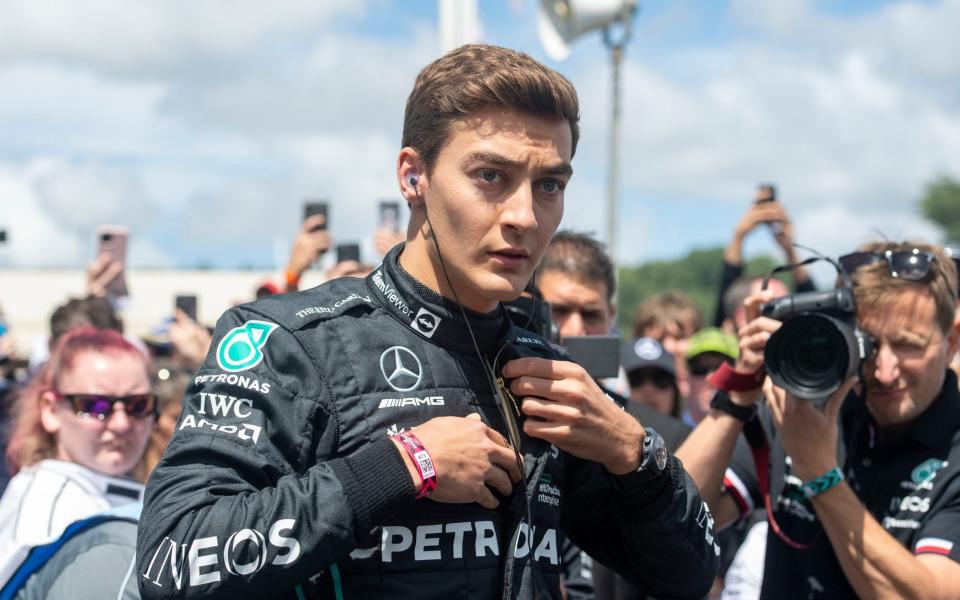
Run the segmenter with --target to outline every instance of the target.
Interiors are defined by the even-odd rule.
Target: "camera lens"
[[[823,314],[805,313],[788,320],[768,341],[765,351],[766,368],[776,384],[802,399],[813,401],[825,401],[828,395],[837,389],[857,365],[851,360],[852,350],[855,340],[853,332],[848,326],[834,318]]]

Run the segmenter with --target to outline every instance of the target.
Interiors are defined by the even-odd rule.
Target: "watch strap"
[[[718,389],[711,400],[710,407],[714,409],[729,415],[745,423],[751,422],[757,413],[757,407],[755,403],[750,406],[744,406],[734,403],[726,392]]]

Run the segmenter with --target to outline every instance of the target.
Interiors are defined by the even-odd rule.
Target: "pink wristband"
[[[414,434],[407,432],[402,432],[392,437],[396,440],[399,441],[411,458],[421,478],[421,487],[416,497],[421,498],[429,496],[437,487],[437,476],[435,466],[429,453],[420,441]]]

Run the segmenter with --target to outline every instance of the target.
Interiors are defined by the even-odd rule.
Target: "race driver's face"
[[[428,218],[426,250],[432,258],[435,254],[429,226],[439,243],[446,271],[460,301],[465,306],[480,313],[495,309],[497,301],[515,299],[521,293],[562,218],[565,187],[571,175],[572,134],[568,121],[541,117],[510,109],[491,107],[454,122],[429,174],[419,178],[420,201],[425,205]],[[441,273],[436,275],[440,291],[451,297],[445,278]],[[401,264],[410,271],[409,257],[401,257]]]

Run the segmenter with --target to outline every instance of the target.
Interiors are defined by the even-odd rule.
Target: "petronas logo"
[[[913,482],[919,485],[931,480],[936,476],[936,472],[948,464],[946,462],[936,458],[932,458],[925,461],[913,469],[911,476]]]
[[[237,372],[249,369],[259,364],[264,359],[262,349],[271,333],[279,326],[275,324],[256,320],[251,320],[229,331],[219,344],[217,348],[217,361],[221,369],[230,372]]]

